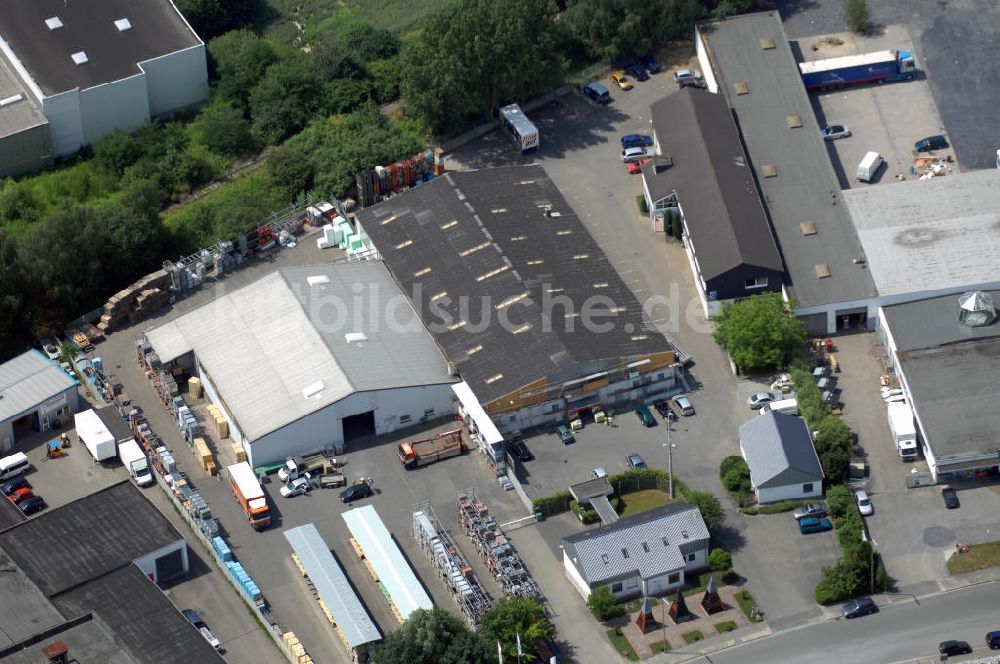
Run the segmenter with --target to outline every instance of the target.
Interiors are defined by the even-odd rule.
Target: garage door
[[[155,565],[157,582],[161,583],[183,572],[183,561],[182,550],[178,549],[157,559]]]

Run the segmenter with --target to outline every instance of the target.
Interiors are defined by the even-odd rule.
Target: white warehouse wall
[[[50,125],[52,153],[57,157],[71,154],[77,151],[84,143],[84,134],[79,92],[78,90],[71,90],[63,93],[43,98],[41,102],[42,111]]]
[[[357,392],[341,400],[246,445],[248,460],[254,467],[283,460],[289,456],[307,453],[326,446],[343,444],[343,418],[373,410],[377,436],[403,429],[419,423],[426,409],[434,409],[434,418],[456,412],[456,401],[449,382],[444,384],[412,387],[366,392]],[[410,416],[409,422],[400,424],[399,417]]]
[[[131,133],[149,119],[150,112],[145,75],[137,75],[111,83],[91,87],[79,92],[79,104],[82,121],[83,137],[83,145],[91,144],[117,129]]]
[[[148,92],[148,113],[155,117],[204,103],[208,98],[208,80],[206,55],[204,45],[200,44],[183,50],[139,63],[139,67],[145,72],[146,84]]]
[[[817,480],[813,482],[813,491],[808,493],[802,491],[803,484],[799,483],[775,487],[763,488],[756,488],[758,502],[762,504],[778,502],[788,500],[816,497],[822,497],[822,480]]]

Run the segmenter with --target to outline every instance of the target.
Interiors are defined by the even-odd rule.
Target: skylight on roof
[[[311,275],[307,277],[307,283],[311,286],[315,286],[325,284],[329,284],[331,279],[326,275]]]
[[[114,21],[115,26],[119,32],[124,32],[130,30],[132,26],[128,18],[123,18]]]
[[[76,65],[81,65],[87,63],[89,60],[85,52],[81,51],[72,54],[71,57],[73,61]]]
[[[45,20],[45,23],[49,30],[55,30],[63,27],[63,23],[61,22],[60,18],[56,16],[57,17],[52,17]]]
[[[307,399],[316,395],[325,389],[325,385],[322,381],[318,381],[308,385],[302,390],[303,397]]]

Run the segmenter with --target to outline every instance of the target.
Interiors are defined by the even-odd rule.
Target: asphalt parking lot
[[[932,95],[963,169],[996,168],[996,151],[1000,146],[1000,121],[995,110],[1000,104],[1000,69],[996,65],[996,36],[1000,31],[1000,4],[970,0],[953,0],[946,2],[928,2],[924,0],[868,0],[873,31],[876,35],[888,27],[903,25],[912,38],[919,66],[926,74]],[[841,2],[807,2],[800,0],[780,0],[776,3],[784,22],[786,34],[793,39],[841,32],[845,29]]]
[[[937,110],[928,81],[921,71],[915,79],[891,84],[862,86],[829,93],[812,93],[810,97],[820,126],[835,124],[847,125],[851,131],[851,137],[826,142],[841,185],[844,189],[870,186],[855,179],[857,166],[868,151],[881,152],[886,163],[871,184],[897,182],[899,177],[913,179],[910,169],[917,154],[914,149],[914,142],[930,135],[947,133]],[[847,33],[835,34],[844,44],[832,47],[818,38],[801,39],[797,45],[806,61],[891,49],[913,49],[913,42],[902,26],[889,26],[877,35],[863,37]],[[932,156],[955,156],[954,149],[935,150]],[[958,163],[952,163],[949,172],[959,172]]]

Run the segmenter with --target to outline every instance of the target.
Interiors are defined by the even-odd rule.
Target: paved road
[[[714,664],[800,664],[804,662],[855,662],[876,663],[934,661],[938,642],[949,639],[967,640],[976,650],[973,656],[950,658],[951,663],[985,656],[991,652],[983,645],[985,632],[1000,628],[1000,608],[996,601],[1000,586],[996,583],[985,583],[918,601],[903,600],[897,605],[887,607],[877,614],[850,621],[840,618],[803,627],[760,639],[710,656],[691,659],[676,654],[669,661],[710,662]]]
[[[925,71],[935,101],[962,169],[995,168],[996,149],[1000,148],[1000,122],[995,111],[1000,103],[1000,67],[996,67],[996,36],[1000,31],[1000,4],[991,0],[868,0],[875,31],[888,24],[905,24],[913,40],[920,69]],[[841,32],[845,29],[840,2],[808,0],[779,0],[777,4],[784,20],[786,33],[792,38]]]

